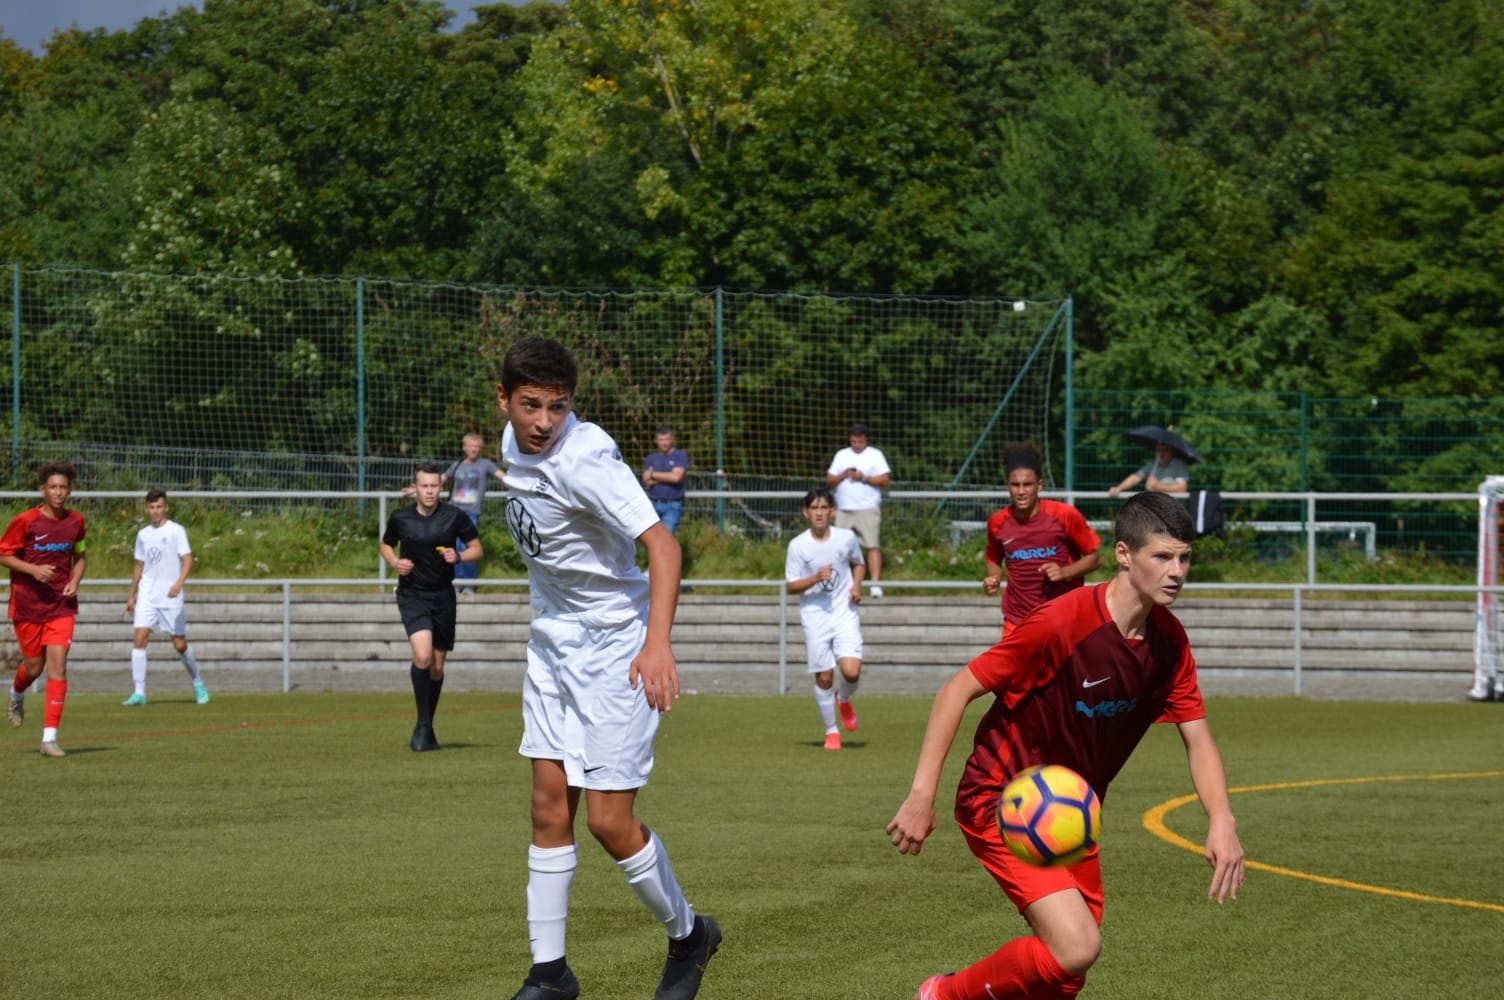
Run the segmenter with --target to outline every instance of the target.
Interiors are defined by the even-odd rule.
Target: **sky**
[[[202,3],[183,0],[0,0],[0,28],[6,37],[37,55],[42,54],[42,44],[55,30],[76,24],[83,29],[104,28],[109,31],[130,28],[144,18],[171,12],[183,6],[201,7]],[[471,8],[493,0],[445,0],[446,5],[457,14],[449,26],[454,30],[474,20]]]

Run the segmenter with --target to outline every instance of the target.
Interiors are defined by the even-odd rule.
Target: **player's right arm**
[[[380,556],[401,575],[406,575],[411,572],[413,564],[410,560],[399,558],[397,551],[392,545],[383,540],[379,545]]]
[[[1000,591],[1003,579],[1003,566],[989,558],[985,560],[985,574],[983,582],[984,593],[989,597],[997,595]]]
[[[48,582],[53,575],[54,567],[47,565],[29,563],[13,555],[0,555],[0,564],[11,570],[30,576],[42,583]]]
[[[133,613],[139,587],[144,571],[144,562],[138,559],[134,563],[133,572],[125,604],[125,610],[127,614]]]
[[[1009,515],[1006,508],[991,515],[988,519],[986,527],[986,541],[984,551],[985,574],[983,582],[984,593],[988,596],[995,596],[999,593],[1004,577],[1004,562],[1006,554],[999,535],[1002,525]]]
[[[936,696],[923,738],[918,765],[907,797],[886,829],[894,846],[902,853],[917,855],[935,826],[935,799],[944,764],[966,710],[970,703],[987,692],[968,667],[963,667],[945,683]]]

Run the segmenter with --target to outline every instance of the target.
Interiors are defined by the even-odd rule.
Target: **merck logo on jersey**
[[[1126,700],[1107,700],[1093,703],[1089,705],[1083,701],[1077,700],[1074,707],[1075,711],[1091,719],[1113,718],[1119,715],[1125,715],[1131,712],[1136,708],[1138,698]]]
[[[1044,559],[1049,559],[1055,557],[1059,550],[1059,546],[1048,546],[1016,550],[1007,554],[1007,560],[1012,561]]]
[[[33,544],[33,551],[40,552],[65,552],[73,549],[73,542],[44,543],[38,542]]]

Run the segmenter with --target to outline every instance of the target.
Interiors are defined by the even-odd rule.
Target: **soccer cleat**
[[[1494,700],[1494,693],[1492,689],[1486,689],[1480,692],[1475,689],[1471,689],[1467,692],[1466,699],[1475,702],[1489,702]]]
[[[939,983],[946,975],[935,975],[924,981],[920,986],[912,1000],[940,1000]]]
[[[210,696],[204,683],[200,681],[194,683],[194,687],[196,703],[201,705],[206,704],[210,701]]]
[[[872,598],[877,599],[883,598],[884,594],[883,590],[881,586],[873,585],[870,589],[869,593]]]
[[[842,749],[842,742],[840,734],[837,731],[826,734],[823,746],[825,750],[837,751]]]
[[[566,967],[563,973],[558,979],[550,981],[540,981],[529,976],[524,982],[521,988],[510,1000],[574,1000],[579,996],[580,986],[573,972]]]
[[[40,752],[42,756],[56,758],[66,757],[66,754],[55,741],[47,741],[40,744]]]
[[[419,724],[414,728],[410,742],[410,749],[415,752],[426,752],[441,749],[434,734],[432,727]]]
[[[145,694],[137,692],[133,694],[121,702],[121,706],[143,706],[147,704],[147,698]]]
[[[847,731],[857,730],[858,722],[857,712],[849,701],[837,700],[837,706],[841,722]]]
[[[8,708],[7,715],[10,726],[14,728],[19,727],[23,724],[24,718],[24,702],[13,697],[8,700]]]
[[[710,959],[717,951],[722,940],[721,930],[716,922],[708,916],[696,915],[694,930],[683,940],[669,942],[668,957],[653,1000],[692,1000],[696,997],[706,968]]]

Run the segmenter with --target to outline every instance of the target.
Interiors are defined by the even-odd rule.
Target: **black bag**
[[[1213,490],[1196,490],[1189,493],[1187,502],[1193,523],[1195,538],[1199,539],[1214,535],[1223,538],[1225,527],[1225,520],[1220,492]]]

